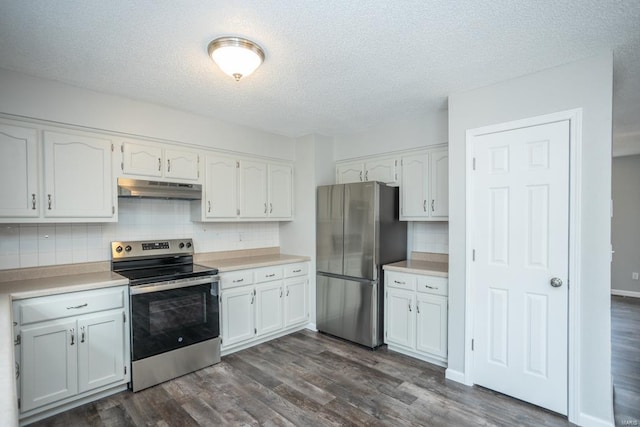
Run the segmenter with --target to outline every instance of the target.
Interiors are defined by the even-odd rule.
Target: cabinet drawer
[[[221,289],[227,289],[244,285],[253,284],[253,270],[242,270],[226,273],[220,274]]]
[[[416,280],[416,276],[409,274],[394,272],[386,272],[386,279],[385,285],[391,287],[410,290],[415,291]]]
[[[448,279],[443,277],[425,276],[417,276],[417,288],[418,292],[420,292],[446,296],[448,295]]]
[[[284,266],[284,270],[285,278],[293,277],[298,276],[304,276],[308,274],[308,265],[307,261],[302,263],[298,263],[286,265]]]
[[[282,266],[275,266],[273,267],[266,267],[254,270],[255,274],[255,282],[258,283],[269,281],[277,280],[283,278],[283,270]]]
[[[19,321],[21,325],[67,317],[81,315],[105,310],[121,308],[125,306],[125,298],[128,298],[128,287],[119,287],[121,288],[70,293],[46,297],[35,298],[23,301],[19,305]]]

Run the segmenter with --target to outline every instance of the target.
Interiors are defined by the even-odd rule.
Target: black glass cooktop
[[[195,264],[158,266],[146,268],[140,268],[119,270],[113,270],[117,273],[129,279],[132,286],[157,282],[168,281],[217,274],[218,270],[214,268],[207,267]]]

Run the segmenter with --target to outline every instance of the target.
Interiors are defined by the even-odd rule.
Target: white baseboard
[[[611,289],[611,295],[620,296],[632,297],[636,298],[640,298],[640,292],[634,291]]]
[[[453,381],[467,385],[465,381],[465,376],[463,372],[457,371],[450,368],[445,369],[445,378]]]
[[[306,329],[308,329],[312,331],[317,332],[317,329],[316,324],[312,323],[310,323],[306,325]]]
[[[588,414],[580,413],[578,422],[576,423],[580,426],[585,427],[614,427],[614,420],[607,420],[589,415]]]

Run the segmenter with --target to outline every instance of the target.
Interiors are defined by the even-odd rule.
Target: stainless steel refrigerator
[[[378,182],[358,183],[321,186],[317,190],[317,210],[316,309],[317,315],[316,324],[317,330],[373,348],[383,344],[384,278],[382,267],[385,264],[406,259],[407,234],[406,222],[399,222],[399,195],[397,187],[390,187]]]

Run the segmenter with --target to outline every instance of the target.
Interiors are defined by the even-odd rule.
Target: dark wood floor
[[[303,331],[224,357],[221,363],[137,393],[123,392],[63,413],[35,424],[41,426],[165,426],[228,425],[294,425],[299,426],[344,425],[513,426],[569,426],[566,419],[542,409],[479,387],[469,387],[444,379],[444,369],[381,348],[374,352],[337,339],[309,331]]]
[[[640,425],[640,298],[620,297],[612,297],[612,372],[614,384],[614,411],[617,425]]]

